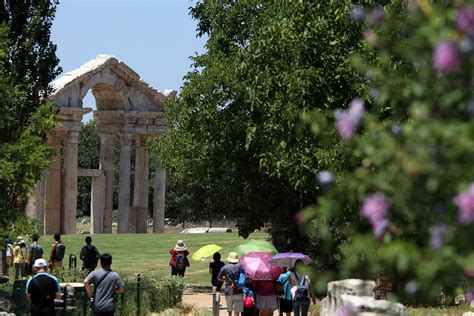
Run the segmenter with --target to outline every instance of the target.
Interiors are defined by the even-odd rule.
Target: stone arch
[[[119,216],[118,233],[146,233],[147,228],[148,198],[148,174],[149,162],[146,141],[147,137],[157,137],[166,131],[167,126],[163,113],[163,104],[166,98],[175,96],[177,91],[169,90],[161,93],[142,80],[139,75],[124,63],[111,55],[99,55],[79,68],[63,75],[52,83],[53,92],[50,99],[58,110],[58,127],[49,135],[48,140],[55,153],[51,166],[43,180],[38,185],[35,204],[36,210],[26,212],[35,215],[44,225],[44,233],[52,233],[59,231],[66,234],[76,234],[77,192],[77,175],[94,174],[99,180],[93,194],[96,200],[92,202],[93,222],[92,233],[112,233],[112,200],[114,173],[113,166],[115,138],[119,137],[121,142],[120,163]],[[90,89],[96,101],[97,110],[93,112],[101,139],[100,166],[99,171],[78,169],[78,137],[81,126],[82,116],[93,109],[83,107],[83,99]],[[162,232],[164,219],[164,190],[165,172],[157,166],[156,188],[155,192],[154,223],[154,232]],[[134,193],[132,206],[129,187],[131,183],[130,168],[131,142],[136,145]],[[64,141],[64,166],[61,166],[60,147]]]

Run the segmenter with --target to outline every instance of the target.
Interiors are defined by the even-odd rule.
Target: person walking
[[[26,267],[28,256],[28,250],[26,244],[26,243],[21,236],[18,236],[16,241],[16,245],[14,248],[13,256],[14,256],[15,278],[17,281],[20,277],[23,278],[26,276]]]
[[[92,239],[89,235],[85,239],[85,241],[86,245],[82,247],[80,254],[80,258],[83,262],[83,265],[82,269],[91,272],[96,269],[100,255],[100,254],[97,248],[93,245],[92,244]]]
[[[232,312],[236,316],[237,316],[244,311],[243,302],[243,290],[236,287],[235,284],[235,278],[241,268],[241,266],[237,264],[239,261],[238,254],[234,252],[230,252],[227,259],[228,263],[223,267],[221,269],[217,277],[219,281],[225,282],[224,292],[226,303],[227,308],[228,316],[232,316]]]
[[[275,280],[257,280],[252,282],[252,284],[256,289],[257,296],[256,299],[256,304],[259,311],[259,316],[273,316],[274,311],[278,309],[278,303],[276,294],[275,289]]]
[[[45,259],[40,258],[33,263],[33,267],[36,273],[35,276],[29,279],[26,284],[26,288],[27,300],[31,302],[31,316],[55,316],[54,301],[56,299],[60,299],[60,286],[57,278],[47,273],[48,264]]]
[[[50,265],[51,271],[57,270],[63,266],[63,262],[62,261],[64,257],[65,253],[66,246],[62,243],[61,238],[61,236],[59,232],[58,232],[54,234],[54,241],[51,246],[49,263]]]
[[[109,253],[105,253],[100,256],[100,264],[102,268],[93,271],[84,279],[84,286],[88,296],[92,304],[92,311],[94,316],[113,316],[115,312],[115,293],[125,293],[125,285],[119,274],[111,270],[112,257]],[[92,292],[90,284],[94,284],[94,292]]]
[[[27,275],[31,275],[33,272],[33,266],[36,260],[42,258],[43,254],[43,249],[38,243],[39,239],[39,235],[36,233],[32,235],[32,244],[29,245],[28,250],[28,258]]]
[[[185,272],[186,268],[190,266],[189,261],[187,257],[189,253],[183,240],[178,240],[174,248],[170,248],[169,252],[172,257],[171,258],[169,264],[171,268],[171,275],[174,277],[179,276],[184,277]]]
[[[310,280],[309,276],[304,273],[304,265],[303,261],[299,260],[295,263],[294,270],[291,274],[290,281],[292,288],[291,290],[292,294],[293,311],[295,316],[307,316],[310,304],[310,297],[315,303],[315,296],[313,291],[311,287]]]
[[[217,289],[217,291],[220,291],[222,287],[223,283],[223,281],[218,280],[218,276],[220,271],[223,266],[225,266],[225,263],[221,261],[221,256],[219,252],[215,252],[213,256],[214,261],[209,264],[209,272],[212,276],[211,277],[211,282],[213,287],[214,285]]]
[[[279,316],[283,316],[284,312],[288,316],[290,316],[293,310],[290,279],[291,277],[291,271],[284,267],[284,271],[277,279],[277,284],[280,284],[282,288],[282,294],[278,297],[279,305]]]

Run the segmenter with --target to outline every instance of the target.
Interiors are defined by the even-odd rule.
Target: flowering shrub
[[[334,172],[336,180],[334,184],[326,189],[315,206],[303,212],[309,234],[316,231],[323,235],[322,251],[325,255],[341,257],[340,264],[331,271],[318,272],[318,289],[323,291],[328,280],[351,277],[375,278],[381,272],[391,279],[395,295],[405,303],[434,303],[442,290],[450,296],[461,290],[471,299],[474,287],[474,90],[474,1],[436,1],[418,0],[391,4],[384,7],[354,7],[349,17],[355,23],[363,23],[365,43],[371,48],[368,52],[353,56],[353,65],[366,75],[368,88],[365,99],[365,111],[360,107],[354,111],[355,104],[363,103],[355,96],[347,111],[335,113],[334,132],[339,134],[345,151],[340,159],[357,158],[358,164],[352,169]]]

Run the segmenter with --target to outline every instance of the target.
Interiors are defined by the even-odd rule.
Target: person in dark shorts
[[[84,286],[88,296],[91,301],[93,306],[92,310],[94,316],[113,316],[115,312],[115,293],[125,293],[125,285],[119,274],[111,270],[112,257],[109,253],[105,253],[100,256],[100,262],[102,269],[93,270],[84,280]],[[90,284],[94,284],[94,294],[92,291]]]
[[[213,258],[214,261],[210,263],[209,268],[209,273],[212,274],[211,279],[211,281],[212,285],[217,287],[217,291],[220,291],[222,287],[223,283],[223,281],[218,280],[218,276],[221,269],[225,264],[225,263],[221,261],[221,256],[219,252],[215,252],[217,253],[214,253]]]
[[[280,295],[278,299],[279,303],[279,315],[282,316],[284,312],[288,316],[290,316],[293,311],[292,297],[291,290],[291,281],[290,283],[291,272],[286,268],[284,268],[284,273],[283,273],[278,277],[277,282],[281,284],[283,288],[283,292],[282,295]]]
[[[190,266],[189,261],[187,257],[189,253],[185,244],[183,240],[178,240],[174,248],[170,248],[169,252],[172,257],[170,260],[169,264],[171,268],[171,274],[173,277],[178,276],[184,277],[185,272],[186,268]]]
[[[34,269],[33,266],[36,260],[42,258],[43,254],[43,250],[41,246],[38,243],[39,237],[40,236],[36,233],[32,235],[32,242],[33,243],[28,246],[28,261],[27,274],[30,275],[32,274]]]
[[[27,281],[26,288],[27,300],[31,302],[31,316],[55,316],[54,301],[56,299],[60,299],[60,287],[57,278],[47,273],[48,263],[43,259],[38,259],[34,262],[33,266],[36,272],[36,275]]]
[[[100,254],[97,248],[93,245],[92,244],[92,239],[89,235],[85,239],[86,244],[81,250],[80,254],[80,258],[83,262],[83,266],[82,268],[83,270],[87,270],[89,273],[96,269],[99,260]]]

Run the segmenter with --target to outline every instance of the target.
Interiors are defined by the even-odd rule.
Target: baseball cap
[[[47,267],[48,265],[45,259],[39,258],[41,259],[36,259],[34,263],[34,267],[37,268]]]

